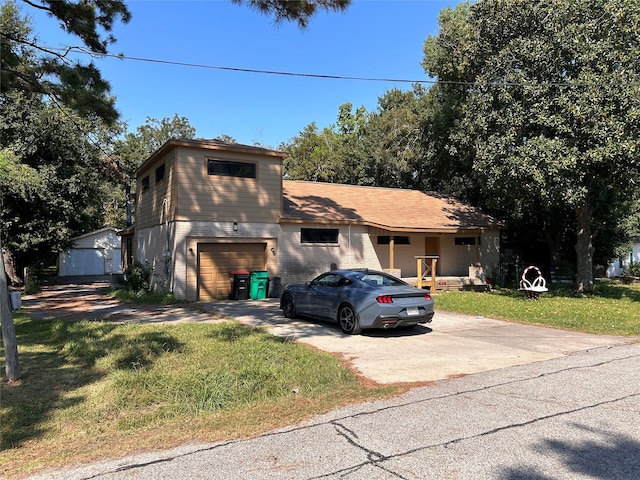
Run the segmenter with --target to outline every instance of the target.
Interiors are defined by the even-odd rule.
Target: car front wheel
[[[286,318],[294,318],[296,313],[295,310],[295,305],[293,299],[290,295],[286,294],[282,301],[283,313]]]
[[[345,305],[340,308],[338,315],[338,321],[341,328],[345,333],[350,334],[356,334],[360,333],[361,329],[359,325],[356,313],[354,309],[349,305]]]

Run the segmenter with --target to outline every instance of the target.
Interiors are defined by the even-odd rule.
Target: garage
[[[61,269],[64,269],[65,275],[104,275],[105,269],[104,250],[88,249],[72,249],[64,259]]]
[[[265,271],[265,261],[266,243],[221,243],[215,244],[209,243],[207,244],[198,244],[198,300],[207,300],[228,298],[231,290],[230,272],[238,270],[255,271]]]
[[[121,248],[120,241],[117,235],[117,230],[113,227],[106,227],[74,238],[72,248],[60,253],[58,258],[59,276],[79,276],[104,275],[122,272],[121,263]]]

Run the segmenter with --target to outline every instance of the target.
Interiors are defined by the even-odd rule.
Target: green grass
[[[32,319],[22,312],[14,312],[22,373],[20,382],[0,386],[0,476],[13,479],[46,467],[129,454],[153,448],[170,447],[188,442],[209,442],[257,435],[349,403],[387,397],[406,389],[408,385],[378,386],[365,383],[339,358],[269,334],[263,330],[233,322],[164,325],[140,324],[119,325],[102,322],[45,321]],[[640,286],[599,282],[594,295],[578,296],[567,290],[553,289],[535,301],[525,299],[522,292],[503,289],[483,293],[461,292],[440,292],[434,296],[437,309],[571,330],[614,335],[640,335]],[[121,302],[171,302],[171,298],[131,298],[117,297]]]
[[[166,305],[184,303],[184,301],[176,299],[173,294],[161,290],[154,292],[150,292],[145,290],[135,291],[128,289],[118,289],[109,292],[109,295],[117,300],[121,303],[132,304],[145,304]]]
[[[434,296],[436,309],[492,318],[590,333],[627,336],[640,335],[640,283],[626,285],[607,281],[601,281],[596,284],[595,293],[588,295],[577,295],[565,288],[551,288],[548,293],[541,294],[538,300],[528,300],[523,293],[517,290],[501,289],[488,292],[469,292],[443,291]]]
[[[394,395],[407,386],[369,386],[336,357],[269,334],[263,330],[233,322],[166,325],[135,324],[123,325],[85,321],[78,322],[33,320],[18,312],[14,316],[22,373],[20,383],[2,386],[0,412],[0,472],[8,478],[73,461],[86,461],[127,454],[150,448],[167,447],[190,441],[205,442],[250,436],[297,422],[305,418],[349,403]]]

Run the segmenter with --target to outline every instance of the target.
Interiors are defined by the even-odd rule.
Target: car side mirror
[[[307,281],[305,284],[306,287],[310,287],[311,285],[311,281]]]

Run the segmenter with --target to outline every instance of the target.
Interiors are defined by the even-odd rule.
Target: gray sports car
[[[345,333],[358,334],[363,329],[404,327],[431,322],[434,315],[434,302],[428,290],[422,290],[386,273],[372,270],[345,270],[329,271],[304,284],[289,284],[284,287],[280,300],[280,306],[285,317],[292,318],[296,316],[309,317],[337,322]]]

